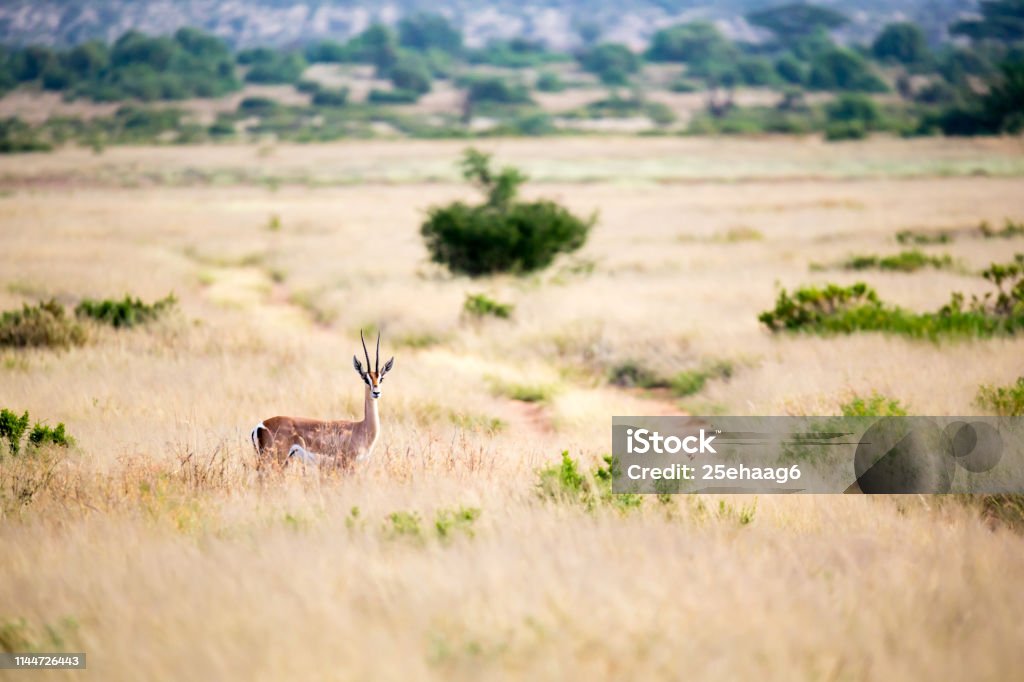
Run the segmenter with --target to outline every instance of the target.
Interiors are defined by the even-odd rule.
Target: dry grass
[[[694,679],[1005,679],[1024,663],[1017,576],[1024,567],[1024,539],[962,506],[931,499],[817,497],[701,500],[680,497],[625,516],[544,503],[534,494],[535,470],[568,449],[589,465],[607,450],[609,416],[715,410],[739,414],[832,413],[850,394],[880,390],[923,414],[970,414],[978,384],[1005,384],[1024,373],[1024,340],[936,345],[874,335],[832,339],[770,337],[758,327],[755,314],[773,304],[775,288],[850,276],[809,272],[811,262],[834,262],[853,252],[889,252],[899,229],[960,227],[1024,214],[1017,178],[940,176],[952,164],[1019,165],[1018,142],[880,141],[826,149],[812,143],[574,140],[494,143],[501,161],[523,162],[545,181],[531,190],[602,214],[587,248],[540,276],[480,283],[446,276],[428,263],[416,230],[426,206],[470,193],[447,180],[460,145],[424,142],[275,148],[119,149],[98,157],[79,152],[0,159],[7,194],[0,199],[0,310],[50,294],[66,301],[131,293],[149,301],[175,291],[182,313],[149,329],[101,333],[88,345],[65,352],[0,351],[0,404],[67,425],[80,444],[30,506],[8,508],[0,522],[0,627],[24,619],[23,637],[45,649],[49,624],[101,679],[173,679],[676,678],[682,668]],[[384,328],[384,351],[397,357],[381,406],[385,431],[372,462],[347,479],[294,475],[261,487],[252,471],[248,432],[257,420],[279,413],[345,418],[361,408],[361,388],[350,367],[360,325]],[[667,374],[723,358],[736,363],[732,379],[713,381],[687,403],[607,385],[611,365],[638,358]],[[963,274],[930,271],[913,274],[862,273],[886,299],[923,310],[979,285]],[[131,183],[155,169],[252,170],[296,178],[319,174],[347,179],[343,187]],[[513,320],[468,321],[459,316],[466,293],[483,289],[516,306]],[[941,247],[973,269],[1006,256],[1007,243],[965,238]],[[433,527],[438,511],[479,507],[472,533],[440,539]],[[422,521],[420,537],[397,534],[389,514],[414,511]],[[545,387],[545,400],[527,404],[508,398],[510,385]],[[757,241],[720,239],[739,225],[762,235]],[[741,525],[734,510],[757,503],[753,523]],[[687,184],[651,183],[662,170]]]

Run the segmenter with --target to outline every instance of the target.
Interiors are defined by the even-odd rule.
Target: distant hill
[[[440,12],[462,27],[469,45],[481,45],[491,38],[521,36],[542,40],[555,48],[570,49],[595,38],[624,42],[639,48],[655,30],[668,24],[700,18],[713,19],[732,37],[754,39],[757,35],[742,18],[747,12],[781,4],[786,0],[634,0],[625,4],[619,0],[397,0],[386,2],[361,0],[4,0],[0,5],[0,42],[10,45],[41,44],[68,45],[95,38],[112,40],[131,28],[154,34],[169,33],[182,26],[195,26],[217,34],[237,46],[267,45],[284,46],[301,44],[318,37],[345,38],[360,31],[373,22],[393,23],[406,14],[424,11]],[[970,13],[977,3],[973,0],[863,0],[856,3],[825,0],[819,3],[842,11],[853,20],[839,37],[864,41],[890,20],[909,19],[923,26],[932,42],[945,38],[945,27],[961,14]]]

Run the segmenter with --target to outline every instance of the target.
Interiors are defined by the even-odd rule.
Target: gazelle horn
[[[376,346],[375,368],[375,372],[379,373],[379,355],[380,335],[380,331],[378,331]]]
[[[362,330],[360,330],[360,336],[366,360],[367,373],[369,371],[370,363],[368,352]]]

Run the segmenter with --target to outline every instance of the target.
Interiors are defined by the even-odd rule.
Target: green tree
[[[481,76],[472,78],[465,82],[467,89],[467,97],[470,104],[484,103],[505,104],[527,104],[532,102],[528,89],[520,83],[511,82],[504,78],[497,76]]]
[[[807,77],[807,70],[804,64],[793,55],[789,53],[785,53],[775,62],[775,69],[777,73],[785,82],[796,85],[803,84]]]
[[[303,56],[297,52],[281,52],[273,50],[260,51],[251,64],[250,70],[246,74],[246,80],[255,83],[265,83],[269,84],[280,83],[285,84],[298,82],[306,68],[307,64]]]
[[[142,64],[149,66],[156,71],[167,70],[177,48],[175,41],[165,37],[151,37],[137,31],[128,31],[115,42],[111,54],[111,62],[114,67],[121,67]]]
[[[848,23],[848,18],[841,13],[825,7],[810,4],[792,3],[749,13],[746,18],[752,24],[772,32],[781,43],[786,44],[802,39],[822,30],[829,31]]]
[[[110,52],[106,44],[96,39],[79,45],[68,51],[62,60],[63,65],[78,77],[83,78],[93,78],[99,75],[110,64]]]
[[[398,61],[390,70],[390,79],[396,89],[423,94],[431,90],[432,82],[431,73],[423,59],[414,53],[408,53],[401,56]]]
[[[872,53],[875,58],[886,61],[893,61],[908,65],[924,64],[930,58],[930,54],[924,33],[916,24],[905,22],[888,24],[877,37],[871,46]]]
[[[307,61],[311,63],[342,63],[351,61],[354,56],[352,52],[346,45],[334,40],[322,40],[307,45],[304,54]]]
[[[348,45],[353,54],[356,61],[373,64],[376,68],[379,75],[386,75],[397,62],[399,57],[399,49],[397,35],[389,28],[380,24],[374,24],[352,39]]]
[[[1024,0],[981,0],[979,7],[981,16],[979,18],[963,20],[955,23],[950,27],[950,34],[968,37],[975,41],[993,41],[1010,44],[1024,42]]]
[[[457,29],[442,15],[431,13],[419,13],[404,18],[398,23],[399,42],[401,46],[420,51],[435,49],[454,54],[461,51],[463,39],[461,32]]]
[[[641,58],[624,45],[615,43],[603,43],[581,54],[579,60],[582,67],[587,70],[598,75],[602,82],[608,85],[623,85],[627,83],[630,75],[639,71],[642,65]]]
[[[647,55],[649,60],[659,62],[705,63],[729,56],[733,44],[710,22],[694,22],[685,24],[681,24],[660,30],[653,35]]]
[[[471,206],[459,201],[430,209],[426,220],[421,227],[421,233],[433,260],[446,266],[454,272],[476,276],[499,272],[524,273],[547,267],[559,253],[575,251],[584,244],[595,219],[580,219],[555,202],[544,200],[525,202],[517,200],[518,189],[528,178],[516,169],[509,167],[496,171],[492,168],[489,155],[470,149],[465,152],[461,164],[464,177],[479,188],[485,196],[484,203]]]
[[[813,58],[809,80],[809,87],[819,90],[828,90],[870,92],[883,92],[888,89],[884,82],[873,71],[864,58],[854,51],[843,48],[836,48]]]

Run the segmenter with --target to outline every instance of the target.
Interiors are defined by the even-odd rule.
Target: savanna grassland
[[[89,325],[86,344],[65,349],[0,349],[0,406],[66,427],[76,444],[51,456],[44,482],[25,500],[10,495],[25,470],[0,469],[0,648],[86,651],[88,672],[33,672],[37,679],[616,679],[1008,679],[1022,667],[1024,538],[971,505],[939,498],[855,496],[648,498],[636,509],[600,497],[545,499],[538,491],[538,469],[557,464],[564,449],[589,472],[610,448],[610,417],[633,414],[836,414],[849,400],[875,392],[900,401],[913,414],[979,414],[978,386],[1009,384],[1024,373],[1024,338],[922,341],[881,334],[834,336],[771,334],[757,321],[783,286],[866,281],[886,300],[912,310],[935,310],[955,291],[980,294],[992,288],[977,273],[1024,250],[1024,237],[985,238],[977,226],[1024,218],[1024,145],[1018,140],[879,139],[835,145],[805,139],[583,138],[488,141],[479,146],[531,175],[525,195],[551,197],[599,219],[585,247],[537,275],[457,278],[429,262],[418,230],[428,207],[475,193],[457,178],[461,142],[356,142],[311,146],[123,147],[0,157],[0,311],[51,298],[73,307],[83,298],[178,298],[174,313],[130,330]],[[382,356],[396,358],[380,404],[383,434],[372,459],[349,475],[292,473],[260,486],[248,431],[275,413],[328,418],[360,417],[363,387],[350,366],[360,329],[383,330]],[[852,255],[899,253],[898,231],[950,232],[951,241],[916,247],[950,265],[908,272],[843,268]],[[609,379],[629,365],[663,376],[705,370],[697,390],[646,389]],[[479,294],[512,306],[509,318],[466,314],[466,295]]]

